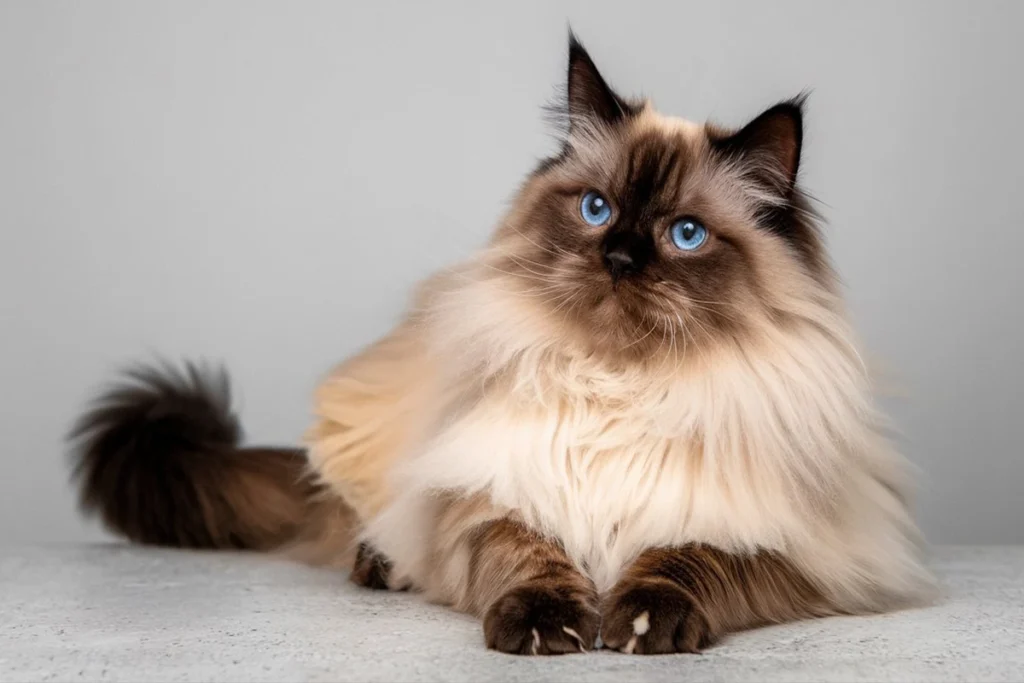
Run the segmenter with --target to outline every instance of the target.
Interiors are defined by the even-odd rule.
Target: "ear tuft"
[[[634,113],[633,107],[611,89],[602,76],[588,53],[570,28],[568,62],[567,95],[570,130],[575,126],[599,124],[615,124]]]

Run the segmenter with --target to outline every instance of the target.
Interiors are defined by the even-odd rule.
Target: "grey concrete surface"
[[[342,575],[254,556],[180,552],[113,546],[15,548],[0,551],[0,681],[571,681],[1019,681],[1024,673],[1024,547],[941,548],[935,552],[935,567],[944,580],[948,597],[935,607],[875,617],[836,618],[763,629],[733,636],[703,655],[640,657],[606,652],[551,658],[518,658],[485,651],[477,621],[406,594],[380,593],[353,588]]]

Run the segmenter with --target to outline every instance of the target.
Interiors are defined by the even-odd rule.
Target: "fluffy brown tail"
[[[327,527],[333,520],[340,523],[333,531],[344,537],[349,516],[340,501],[332,498],[307,476],[305,454],[298,449],[240,448],[240,425],[230,407],[230,389],[226,373],[186,363],[184,371],[168,366],[129,369],[122,382],[100,395],[73,428],[70,437],[74,446],[74,476],[79,484],[82,510],[99,514],[110,529],[138,543],[190,548],[273,550],[289,545],[308,545],[315,539],[322,553],[326,537],[334,535]]]

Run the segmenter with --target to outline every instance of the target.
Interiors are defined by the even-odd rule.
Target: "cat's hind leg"
[[[350,580],[358,586],[376,590],[408,590],[409,584],[395,575],[391,561],[368,543],[362,542],[359,546],[350,576]]]

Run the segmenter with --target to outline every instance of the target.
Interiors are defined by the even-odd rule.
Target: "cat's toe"
[[[510,654],[540,655],[585,652],[593,648],[599,628],[599,614],[589,600],[570,589],[537,585],[528,585],[513,590],[497,600],[487,611],[484,621],[484,629],[487,647]]]
[[[672,582],[641,582],[635,585],[616,587],[604,605],[601,634],[605,647],[630,654],[697,653],[714,643],[715,637],[707,621],[690,596]]]

